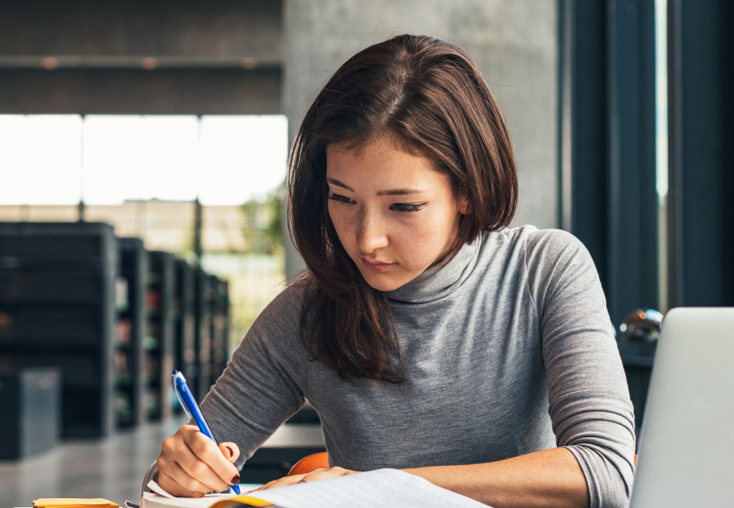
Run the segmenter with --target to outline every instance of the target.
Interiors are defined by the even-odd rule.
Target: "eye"
[[[416,212],[421,210],[426,203],[417,204],[413,204],[395,203],[390,206],[391,210],[399,212]]]
[[[328,197],[328,199],[338,202],[345,203],[354,203],[354,201],[349,198],[345,196],[336,194],[334,193],[330,193]]]

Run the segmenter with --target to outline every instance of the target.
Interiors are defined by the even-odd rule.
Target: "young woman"
[[[279,295],[255,321],[223,374],[201,405],[222,451],[192,426],[185,426],[163,443],[161,455],[147,475],[173,494],[194,496],[225,488],[239,479],[237,468],[308,398],[320,415],[331,468],[274,482],[269,487],[386,467],[399,468],[496,507],[561,506],[625,506],[633,478],[634,419],[625,379],[595,266],[582,244],[567,232],[529,228],[506,229],[517,205],[517,177],[507,129],[500,111],[478,68],[463,50],[432,37],[404,35],[367,48],[346,62],[323,88],[303,120],[291,157],[289,182],[291,234],[309,272]]]

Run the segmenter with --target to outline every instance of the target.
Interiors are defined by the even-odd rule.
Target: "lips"
[[[385,271],[396,264],[394,263],[388,263],[373,261],[369,261],[364,258],[361,258],[363,265],[368,269],[375,272],[380,273]]]

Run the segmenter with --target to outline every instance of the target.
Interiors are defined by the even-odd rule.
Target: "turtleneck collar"
[[[482,241],[483,235],[480,234],[473,243],[464,245],[452,260],[441,269],[439,264],[426,270],[413,280],[398,288],[384,293],[389,299],[410,303],[423,303],[436,300],[452,293],[464,278],[468,277],[475,265]]]

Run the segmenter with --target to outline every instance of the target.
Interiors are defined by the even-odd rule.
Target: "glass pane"
[[[78,115],[0,115],[0,173],[2,177],[0,188],[0,205],[65,205],[78,203],[80,199],[81,138],[82,118]]]
[[[198,118],[194,116],[124,116],[88,115],[84,123],[84,171],[83,192],[85,203],[100,205],[122,204],[126,200],[146,200],[153,199],[179,201],[196,199],[197,186],[197,166]]]
[[[276,116],[203,116],[201,120],[201,165],[199,197],[203,205],[239,205],[253,199],[264,201],[267,195],[279,186],[285,180],[288,146],[287,118],[279,114]]]

